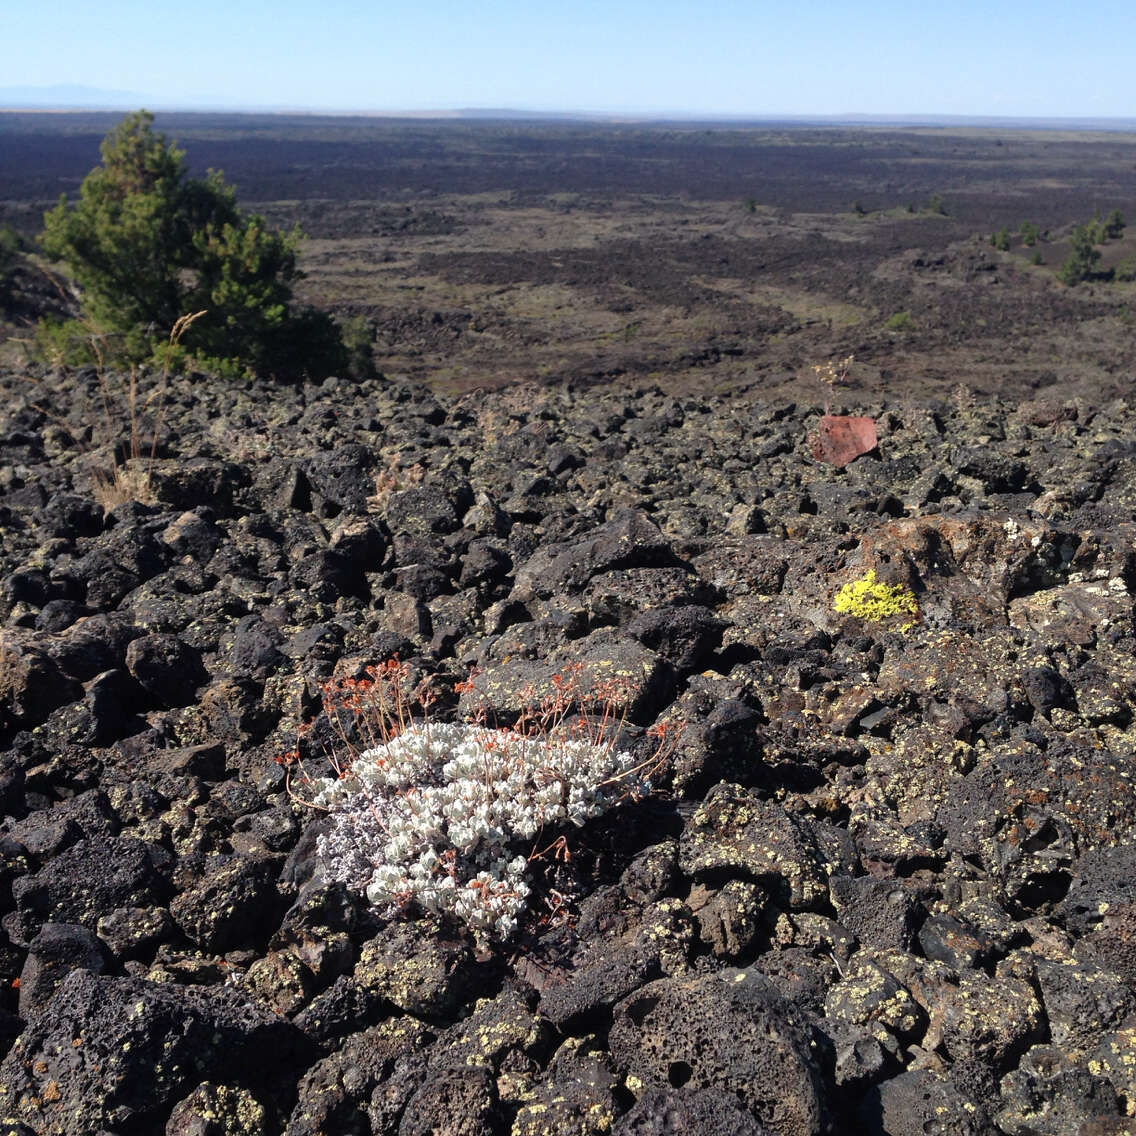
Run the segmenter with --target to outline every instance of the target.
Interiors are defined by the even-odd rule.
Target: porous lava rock
[[[1129,405],[1046,393],[1023,405],[992,398],[891,402],[854,394],[835,412],[873,418],[879,447],[839,468],[811,456],[821,407],[765,399],[759,388],[701,395],[644,383],[536,386],[460,399],[387,377],[287,387],[189,376],[165,409],[163,435],[140,501],[108,500],[76,448],[97,373],[0,372],[0,1116],[14,1134],[166,1132],[178,1136],[653,1133],[1119,1133],[1130,1129],[1136,1097],[1136,618],[1136,419]],[[604,728],[652,780],[602,816],[516,843],[531,891],[516,936],[499,944],[410,908],[381,909],[324,873],[317,848],[329,819],[302,803],[306,778],[332,775],[378,736],[364,711],[370,676],[396,654],[408,670],[406,714],[529,728],[549,711],[571,732],[585,704],[605,706]],[[834,607],[838,592],[869,574],[914,598],[903,625]],[[929,279],[989,279],[993,262],[971,249],[918,267]],[[469,322],[418,313],[433,336]],[[58,406],[68,433],[36,407]]]

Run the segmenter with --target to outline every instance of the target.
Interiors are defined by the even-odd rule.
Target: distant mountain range
[[[238,104],[227,98],[203,96],[173,98],[125,90],[105,89],[73,84],[38,86],[0,87],[0,110],[130,110],[142,107],[155,110],[206,111],[236,113],[300,113],[436,119],[634,122],[639,121],[717,123],[733,125],[784,123],[800,125],[930,127],[967,126],[996,128],[1136,131],[1136,118],[1093,116],[1051,118],[1018,116],[977,116],[930,114],[879,115],[850,113],[840,115],[760,114],[748,115],[730,114],[546,111],[506,108],[457,108],[449,110],[378,110],[371,108],[306,107],[284,104],[268,105]]]

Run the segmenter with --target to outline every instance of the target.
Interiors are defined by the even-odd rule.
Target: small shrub
[[[15,276],[22,251],[22,242],[19,236],[10,225],[0,226],[0,311],[7,311],[13,296]]]
[[[1029,262],[1034,265],[1043,265],[1045,262],[1040,250],[1035,250]]]
[[[823,364],[814,364],[812,369],[817,378],[826,389],[825,406],[825,413],[828,414],[832,397],[835,393],[837,386],[845,386],[855,358],[851,354],[839,360],[830,360]]]
[[[904,333],[914,330],[917,326],[909,311],[901,311],[894,314],[885,322],[884,326],[885,330],[892,332]]]
[[[339,325],[343,345],[346,351],[346,371],[349,376],[358,380],[375,378],[378,373],[375,365],[373,349],[376,329],[375,323],[364,316],[356,316],[341,320]]]
[[[1041,236],[1041,231],[1039,226],[1029,221],[1023,221],[1020,228],[1020,232],[1023,243],[1026,247],[1034,247],[1037,243]]]
[[[46,317],[38,321],[33,334],[32,349],[36,357],[52,367],[95,365],[98,361],[94,343],[100,333],[85,321]]]
[[[379,470],[375,476],[374,493],[366,499],[367,510],[372,513],[382,513],[386,510],[391,494],[423,484],[426,471],[422,465],[417,463],[403,469],[400,456],[396,453],[391,456],[386,467]]]
[[[945,207],[944,200],[941,194],[933,194],[930,198],[928,204],[929,211],[938,215],[946,215],[947,211]]]
[[[835,597],[834,611],[872,622],[883,622],[909,617],[901,629],[906,630],[913,626],[920,614],[916,598],[911,589],[902,584],[890,585],[879,580],[873,568],[865,576],[842,587]]]
[[[1102,224],[1101,229],[1102,234],[1105,239],[1120,239],[1123,235],[1126,225],[1125,219],[1119,209],[1113,209]]]
[[[1059,271],[1059,279],[1069,287],[1096,275],[1101,258],[1101,252],[1096,248],[1095,229],[1091,226],[1079,225],[1074,227],[1071,237],[1071,252]]]
[[[1129,257],[1119,263],[1112,269],[1112,277],[1116,282],[1128,283],[1136,281],[1136,258]]]
[[[990,238],[990,244],[996,249],[1000,251],[1009,251],[1011,242],[1009,231],[1005,227],[993,234]]]
[[[433,696],[426,684],[411,688],[409,667],[392,659],[363,680],[343,680],[325,685],[323,707],[338,742],[331,759],[334,777],[301,778],[304,803],[327,812],[330,823],[316,846],[329,878],[361,892],[388,917],[414,909],[466,925],[480,942],[509,939],[516,931],[531,894],[530,869],[550,853],[571,857],[564,833],[550,839],[546,831],[581,825],[627,799],[637,799],[651,789],[646,775],[662,758],[667,729],[656,730],[658,745],[647,761],[638,761],[616,743],[623,722],[616,708],[620,692],[613,688],[584,691],[576,667],[554,678],[555,694],[529,708],[508,728],[489,727],[477,714],[472,722],[440,723],[429,720]],[[410,712],[416,703],[423,713],[417,718]],[[298,750],[285,759],[299,764]]]

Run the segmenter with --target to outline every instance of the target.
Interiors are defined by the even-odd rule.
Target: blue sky
[[[176,6],[163,0],[52,0],[48,3],[0,0],[0,35],[4,43],[0,88],[68,84],[140,92],[163,100],[339,109],[401,110],[482,107],[604,112],[766,115],[930,114],[1065,117],[1136,116],[1133,62],[1136,40],[1136,0],[950,0],[929,4],[883,0],[837,3],[826,0],[581,0],[484,0],[482,4],[437,0],[412,4],[338,0],[202,0]]]

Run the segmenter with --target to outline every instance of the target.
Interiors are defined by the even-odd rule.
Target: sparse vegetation
[[[636,800],[650,792],[650,778],[674,744],[668,723],[651,729],[655,744],[644,759],[618,747],[626,715],[627,681],[613,680],[585,686],[580,663],[554,675],[548,692],[522,691],[526,707],[508,729],[489,724],[472,679],[456,685],[473,707],[466,721],[448,724],[429,720],[435,696],[428,683],[413,685],[410,664],[393,660],[367,669],[367,678],[332,681],[322,687],[322,707],[338,747],[329,755],[332,777],[309,778],[304,765],[305,743],[279,760],[299,772],[294,782],[299,800],[329,815],[317,848],[329,877],[361,892],[385,915],[425,912],[466,925],[482,943],[512,937],[528,905],[532,870],[548,857],[571,859],[565,832],[629,799]]]
[[[269,228],[262,217],[239,211],[233,190],[215,170],[202,180],[187,177],[185,154],[152,128],[153,116],[144,111],[129,115],[102,143],[102,163],[86,177],[74,208],[64,198],[46,215],[42,244],[47,254],[64,262],[80,289],[87,332],[104,336],[114,363],[137,363],[150,359],[186,311],[207,311],[177,350],[179,356],[192,356],[215,371],[287,378],[329,374],[346,366],[346,356],[337,327],[324,312],[291,309],[293,282],[299,278],[295,254],[302,235],[297,227],[287,234]],[[67,329],[50,329],[46,336],[72,361],[87,361]]]
[[[1113,209],[1101,225],[1101,231],[1105,240],[1120,239],[1123,235],[1126,225],[1125,219],[1119,209]]]
[[[830,360],[825,363],[813,365],[812,370],[826,390],[826,411],[837,387],[846,385],[854,359],[853,354],[838,360]]]
[[[920,614],[917,600],[910,588],[902,584],[888,584],[878,579],[876,571],[872,568],[862,577],[843,586],[835,597],[833,606],[836,612],[849,615],[871,622],[885,622],[897,619],[905,620],[900,630],[908,630],[918,619]]]
[[[905,310],[893,314],[884,324],[885,330],[892,332],[905,333],[914,330],[916,326],[915,321],[909,312]]]
[[[1009,251],[1011,243],[1011,239],[1008,229],[1003,228],[990,236],[990,244],[996,249],[1000,251]]]
[[[15,273],[22,247],[22,243],[17,233],[8,225],[0,226],[0,311],[6,311],[11,301]]]
[[[634,375],[711,390],[749,381],[757,360],[787,389],[810,363],[856,350],[864,377],[888,369],[896,383],[969,372],[977,333],[990,369],[1044,375],[1067,345],[1073,370],[1085,367],[1074,326],[1083,315],[1076,289],[1036,289],[1068,257],[1071,222],[1091,219],[1097,199],[1103,225],[1114,205],[1130,214],[1126,200],[1099,195],[1132,165],[1134,143],[1098,151],[1077,138],[1038,138],[1008,154],[998,185],[966,186],[966,170],[989,141],[903,133],[881,138],[881,181],[857,174],[858,148],[843,144],[808,151],[818,163],[785,181],[753,182],[753,169],[780,156],[781,134],[759,130],[691,137],[680,155],[669,153],[674,140],[648,129],[639,140],[649,161],[630,160],[619,131],[588,127],[564,135],[538,125],[520,132],[561,159],[532,173],[530,147],[495,125],[430,126],[440,143],[419,168],[420,130],[384,120],[343,121],[341,134],[321,141],[321,123],[276,116],[215,123],[160,115],[154,124],[187,151],[191,177],[205,178],[206,166],[223,167],[249,212],[263,213],[268,227],[288,231],[298,222],[310,235],[297,262],[307,276],[294,282],[295,300],[335,312],[348,339],[357,316],[374,325],[374,365],[382,374],[451,391],[494,391],[522,379],[591,384]],[[3,138],[6,153],[42,152],[60,172],[73,209],[83,177],[99,159],[70,116],[39,115]],[[34,233],[29,207],[43,189],[24,165],[0,162],[0,180],[10,187],[0,221]],[[17,276],[20,314],[65,312],[74,291],[22,266]],[[1014,262],[1026,270],[1037,248],[1046,263],[994,289],[979,288],[998,259],[986,240],[1006,223]],[[683,239],[659,255],[663,199],[696,182],[700,193],[682,207]],[[907,335],[880,332],[888,318],[920,292],[915,282],[961,283],[910,309],[919,329]],[[810,233],[809,272],[754,238],[759,220],[762,234],[776,238]],[[486,188],[489,178],[535,178],[526,208],[514,208],[506,191]],[[1136,251],[1128,230],[1104,246],[1097,276]],[[1055,195],[1042,175],[1048,163],[1071,174],[1068,194]],[[1094,338],[1091,367],[1115,365],[1115,346]],[[1030,247],[1019,232],[1023,220],[1052,231]],[[4,351],[15,360],[26,332],[12,326]],[[906,242],[919,248],[921,265],[893,259]],[[887,353],[889,336],[903,361],[876,359],[867,341]],[[894,161],[904,162],[909,180],[882,180]],[[82,349],[94,326],[65,335]],[[202,353],[197,329],[185,339],[185,351]],[[1023,332],[1018,342],[994,332],[1011,324]],[[857,218],[848,207],[857,197],[871,214]],[[500,172],[484,156],[502,153]],[[594,152],[603,162],[576,160]]]
[[[1095,275],[1101,259],[1101,254],[1096,245],[1095,224],[1075,226],[1070,239],[1071,252],[1059,271],[1059,278],[1066,285],[1073,286]]]
[[[1027,247],[1034,247],[1041,238],[1042,234],[1039,226],[1034,223],[1027,220],[1022,222],[1019,230],[1021,235],[1023,244]]]
[[[164,420],[172,361],[176,358],[181,339],[205,313],[197,312],[178,317],[167,340],[154,353],[164,361],[159,374],[144,376],[136,365],[118,374],[106,368],[106,339],[87,333],[82,320],[41,325],[41,349],[48,349],[56,336],[74,356],[94,364],[96,389],[90,400],[89,412],[83,415],[89,429],[88,436],[77,435],[65,419],[41,403],[37,408],[64,429],[81,451],[87,451],[95,498],[106,512],[129,500],[153,503],[150,477]]]
[[[343,344],[346,351],[346,372],[352,378],[361,380],[375,377],[378,373],[375,365],[373,349],[375,334],[375,326],[374,321],[362,316],[355,316],[340,321],[340,331]]]

